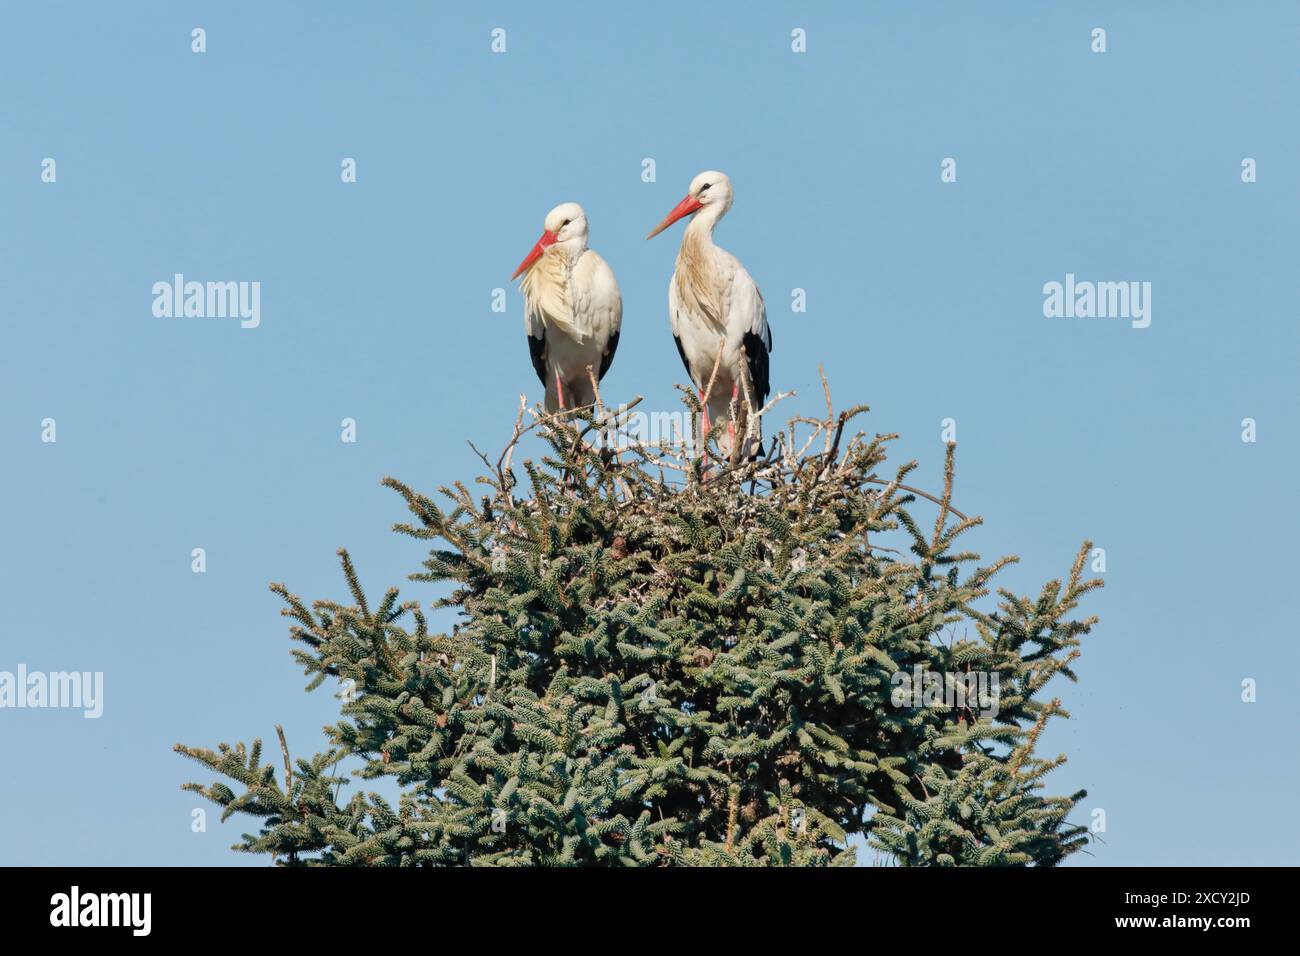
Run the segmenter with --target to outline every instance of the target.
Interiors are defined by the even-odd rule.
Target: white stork
[[[587,370],[589,365],[599,381],[609,369],[619,340],[622,309],[621,296],[613,272],[604,260],[587,246],[588,224],[583,207],[573,202],[557,205],[545,217],[543,234],[511,278],[523,277],[520,286],[525,302],[524,319],[532,363],[545,388],[545,406],[548,412],[594,404],[596,394]]]
[[[744,398],[740,393],[743,366],[749,381],[748,403],[757,412],[770,392],[769,362],[772,340],[762,296],[752,278],[736,258],[713,242],[713,228],[732,206],[733,193],[729,177],[718,171],[705,171],[693,178],[687,195],[648,236],[649,240],[683,217],[696,214],[685,230],[669,289],[670,323],[678,351],[705,407],[703,429],[709,430],[709,419],[728,422],[728,455],[735,440],[735,425],[729,414],[733,399],[746,422],[747,435],[755,438],[754,454],[761,443],[760,421],[749,422]],[[718,370],[710,393],[705,395],[716,363]]]

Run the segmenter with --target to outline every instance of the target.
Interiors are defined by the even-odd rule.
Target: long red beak
[[[556,233],[549,231],[545,231],[527,256],[522,262],[511,277],[512,281],[526,271],[542,256],[546,247],[558,241]]]
[[[691,196],[687,196],[677,205],[657,227],[648,234],[647,239],[653,238],[678,220],[699,210],[703,204],[697,199]]]

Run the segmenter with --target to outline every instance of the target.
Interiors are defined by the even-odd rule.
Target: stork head
[[[583,251],[587,245],[588,226],[584,209],[578,203],[568,202],[557,206],[548,213],[544,221],[544,232],[527,256],[516,270],[511,279],[517,278],[525,272],[553,246],[568,258],[572,258]]]
[[[729,178],[722,172],[712,170],[699,173],[692,181],[686,196],[646,238],[652,238],[680,219],[703,209],[711,211],[714,220],[721,217],[731,206],[733,195]]]

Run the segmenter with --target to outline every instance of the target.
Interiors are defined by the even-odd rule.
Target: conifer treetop
[[[1081,597],[1101,582],[1082,580],[1087,541],[1068,572],[1032,598],[993,588],[992,578],[1015,557],[984,563],[957,541],[981,522],[953,508],[954,446],[948,445],[942,493],[933,496],[907,483],[915,461],[882,475],[891,436],[852,430],[865,405],[834,413],[828,389],[826,419],[793,418],[760,457],[743,461],[740,441],[724,461],[715,428],[705,457],[688,438],[616,447],[597,441],[637,405],[585,408],[552,417],[521,404],[510,442],[495,462],[487,457],[477,496],[459,481],[430,497],[388,477],[412,516],[393,530],[429,545],[414,581],[451,587],[432,607],[455,613],[450,632],[432,633],[421,606],[390,588],[376,604],[367,599],[347,551],[339,552],[351,602],[305,601],[276,583],[310,690],[329,680],[350,686],[324,752],[294,762],[281,732],[282,770],[262,761],[261,744],[175,749],[236,784],[185,784],[224,808],[260,820],[235,848],[290,865],[854,865],[862,841],[888,865],[1053,865],[1087,846],[1087,829],[1066,819],[1086,792],[1046,796],[1044,778],[1067,758],[1036,753],[1046,724],[1069,713],[1043,690],[1058,674],[1072,681],[1081,638],[1097,620],[1074,616]],[[899,694],[901,675],[937,675],[939,693],[996,675],[997,700],[932,701]],[[342,793],[352,779],[392,778],[402,791],[396,809],[376,792]],[[512,468],[513,454],[530,431],[544,440],[545,455]],[[930,523],[912,514],[919,497],[938,513]]]

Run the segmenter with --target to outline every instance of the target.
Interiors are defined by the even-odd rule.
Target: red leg
[[[709,458],[707,447],[707,440],[710,429],[710,425],[707,407],[705,403],[705,393],[701,389],[700,396],[702,419],[702,431],[703,451],[704,464],[707,468]]]
[[[561,379],[557,368],[555,372],[555,380],[557,391],[557,396],[560,410],[565,410],[565,403],[564,399]]]
[[[729,446],[728,451],[729,455],[734,449],[735,431],[734,418],[734,414],[732,418],[728,423]],[[733,384],[732,401],[732,408],[738,410],[736,403],[738,395],[738,384]]]

